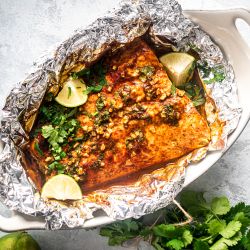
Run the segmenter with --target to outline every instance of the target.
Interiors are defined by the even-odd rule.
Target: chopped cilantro
[[[141,68],[140,71],[142,74],[148,77],[152,76],[155,70],[156,69],[152,66],[145,66]]]
[[[58,174],[63,174],[65,170],[65,166],[60,163],[56,161],[55,161],[49,165],[48,168],[48,169],[52,171],[53,170],[57,170]]]
[[[75,79],[77,79],[82,78],[87,86],[87,89],[83,92],[86,94],[88,94],[94,92],[99,92],[102,90],[103,86],[107,84],[106,77],[105,79],[106,70],[103,65],[103,62],[101,61],[97,63],[90,68],[81,70],[82,71],[76,72],[74,72],[70,75]]]
[[[179,112],[175,110],[173,105],[167,105],[169,104],[165,105],[164,105],[162,109],[161,116],[166,123],[170,123],[172,125],[177,125],[178,123],[179,118],[180,116]]]
[[[110,115],[108,110],[103,110],[105,111],[96,114],[95,119],[95,124],[99,126],[104,124],[108,122],[110,118]]]
[[[72,117],[77,113],[77,108],[72,109],[66,108],[54,102],[49,106],[45,106],[45,105],[41,107],[41,113],[40,111],[41,119],[46,124],[41,127],[41,131],[42,135],[47,141],[49,143],[49,147],[56,163],[67,155],[63,150],[62,146],[68,142],[68,138],[74,135],[74,133],[79,124],[77,120]]]
[[[186,84],[185,84],[183,88],[184,91],[185,89],[186,94],[192,101],[193,102],[194,106],[199,106],[204,104],[205,103],[204,90],[199,85],[194,82],[190,82]]]
[[[98,111],[100,111],[105,107],[104,98],[105,97],[101,96],[97,99],[96,103],[96,107]]]
[[[71,87],[68,87],[68,99],[69,99],[72,93]]]
[[[34,145],[35,150],[39,153],[40,156],[43,156],[43,152],[40,148],[39,145],[40,144],[36,141]]]
[[[172,84],[171,87],[171,95],[175,95],[176,93],[176,88],[174,84]]]
[[[71,77],[74,79],[78,79],[79,77],[88,76],[89,76],[91,71],[90,70],[89,68],[86,68],[82,70],[77,72],[73,72],[71,73]]]
[[[198,68],[201,73],[202,78],[203,78],[205,83],[207,84],[211,84],[217,82],[221,82],[226,78],[224,68],[222,65],[215,66],[213,67],[209,66],[207,62],[204,63],[200,64],[198,64]]]

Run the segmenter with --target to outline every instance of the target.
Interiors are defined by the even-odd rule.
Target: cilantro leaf
[[[74,72],[70,75],[75,79],[83,78],[84,82],[87,86],[87,89],[83,92],[86,94],[88,94],[94,92],[99,92],[102,90],[103,86],[107,84],[106,77],[105,78],[106,70],[103,65],[103,63],[104,62],[100,61],[88,69],[84,69],[78,72]]]
[[[189,213],[194,216],[199,216],[203,214],[208,212],[210,208],[209,204],[206,201],[203,196],[203,193],[190,191],[186,191],[181,193],[181,203],[184,208],[186,208]]]
[[[34,146],[34,147],[37,152],[38,152],[40,156],[43,156],[43,152],[40,148],[39,144],[36,140]]]
[[[226,222],[223,220],[214,219],[212,220],[208,223],[208,231],[211,235],[215,235],[218,234],[226,228]]]
[[[216,197],[218,198],[214,198],[211,203],[211,208],[213,212],[214,213],[218,215],[223,215],[229,212],[230,208],[230,204],[227,198],[225,197]]]
[[[238,233],[233,237],[229,239],[223,238],[220,239],[213,244],[210,248],[210,250],[227,250],[228,248],[228,247],[237,245],[240,240],[241,240],[242,236],[240,232]]]
[[[209,250],[209,245],[205,242],[201,240],[196,240],[194,244],[194,250]]]
[[[247,234],[243,236],[241,241],[242,245],[244,248],[244,249],[249,250],[250,250],[250,232],[249,230]]]
[[[203,63],[198,64],[198,68],[205,83],[207,84],[211,84],[217,82],[221,82],[225,79],[226,75],[225,74],[225,70],[223,65],[218,65],[212,66],[214,67],[209,66],[207,62],[203,62]]]
[[[86,69],[83,69],[77,72],[72,72],[71,75],[73,79],[78,79],[79,77],[88,76],[89,76],[91,72],[89,68],[84,68]]]
[[[164,250],[164,249],[160,244],[160,237],[158,237],[154,238],[154,240],[152,242],[152,246],[157,250]]]
[[[182,240],[184,244],[185,248],[186,247],[190,244],[192,243],[193,239],[193,237],[190,231],[188,230],[184,230],[183,234],[182,235]]]
[[[170,248],[171,249],[177,250],[181,250],[184,246],[184,243],[180,240],[178,239],[174,239],[169,241],[166,243],[166,246]]]
[[[128,240],[134,238],[139,235],[140,224],[134,220],[128,219],[123,221],[113,223],[113,224],[105,226],[106,227],[101,228],[100,233],[101,236],[104,236],[109,237],[109,245],[113,246],[115,245],[119,245]]]
[[[67,98],[69,99],[72,93],[72,91],[71,87],[68,87],[68,97]]]
[[[195,106],[199,106],[204,104],[206,100],[205,101],[205,96],[204,89],[201,87],[195,82],[190,82],[186,84],[181,88],[187,93],[185,93],[188,98],[190,98],[194,105]]]
[[[242,224],[238,221],[232,221],[228,223],[228,224],[220,233],[224,238],[228,239],[232,237],[239,231],[240,231],[241,225]]]
[[[249,228],[250,222],[250,217],[246,216],[248,215],[243,212],[239,212],[234,216],[233,220],[235,221],[239,221],[242,225],[241,228],[241,232],[244,234],[247,230],[248,226]]]
[[[171,225],[160,224],[162,225],[155,226],[153,229],[154,234],[157,236],[165,237],[170,238],[174,237],[176,234],[176,230],[175,226]]]
[[[171,95],[175,95],[176,93],[176,88],[174,84],[172,84],[171,87]]]

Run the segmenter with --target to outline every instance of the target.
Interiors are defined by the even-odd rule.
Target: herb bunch
[[[229,249],[238,250],[250,250],[250,206],[240,203],[233,207],[231,207],[227,197],[218,197],[209,202],[204,199],[203,193],[199,193],[191,191],[188,191],[181,194],[180,203],[193,218],[192,222],[187,224],[182,223],[185,219],[180,210],[176,208],[168,208],[161,211],[162,217],[157,224],[149,225],[143,222],[143,218],[138,220],[132,219],[113,223],[100,229],[100,235],[105,236],[109,238],[109,245],[119,245],[131,239],[142,239],[150,242],[153,247],[157,250],[171,249],[178,250],[184,249],[187,250],[225,250]]]
[[[53,170],[56,169],[58,173],[63,173],[65,168],[63,165],[58,162],[59,161],[66,156],[66,152],[63,151],[63,146],[67,144],[70,137],[74,136],[75,131],[79,127],[79,123],[74,117],[77,111],[77,108],[72,109],[64,107],[60,105],[53,101],[53,105],[47,105],[45,104],[41,107],[40,112],[39,120],[42,125],[40,130],[43,137],[48,141],[50,149],[55,160],[48,166],[49,170]],[[40,149],[38,144],[37,146],[37,150],[41,155],[42,153]]]

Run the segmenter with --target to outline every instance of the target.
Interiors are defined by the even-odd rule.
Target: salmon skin
[[[210,129],[205,118],[200,114],[182,90],[174,89],[166,72],[151,48],[141,39],[137,39],[119,49],[111,55],[104,57],[104,64],[107,70],[105,76],[107,83],[100,92],[90,94],[87,102],[78,109],[76,116],[80,126],[76,133],[77,137],[87,136],[84,141],[79,141],[75,147],[70,148],[65,147],[66,156],[59,162],[67,167],[65,171],[76,179],[84,192],[88,192],[113,185],[117,185],[132,179],[150,171],[154,168],[175,160],[189,153],[194,150],[208,145],[210,141]],[[40,187],[46,179],[57,173],[46,169],[49,164],[45,160],[52,156],[46,145],[46,141],[40,134],[30,141],[26,154],[27,169],[33,181]],[[34,146],[34,141],[37,141],[44,146],[46,153],[42,156],[37,153]]]

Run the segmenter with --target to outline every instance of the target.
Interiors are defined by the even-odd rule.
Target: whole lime
[[[0,250],[40,250],[40,246],[38,244],[30,235],[25,232],[16,232],[4,236],[1,238],[0,239]]]

